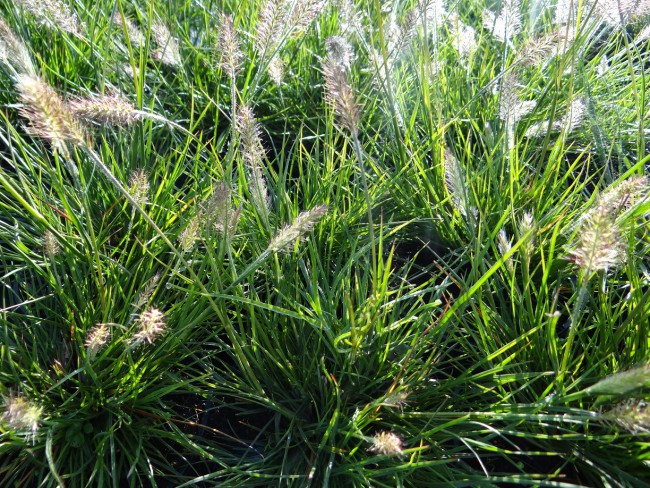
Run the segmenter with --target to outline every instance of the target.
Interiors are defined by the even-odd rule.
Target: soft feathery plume
[[[403,443],[400,437],[395,434],[396,433],[386,431],[376,433],[371,440],[372,445],[368,450],[376,452],[381,455],[386,455],[390,456],[401,455],[403,452]]]
[[[497,237],[498,246],[498,250],[502,258],[505,259],[505,264],[508,271],[512,272],[514,268],[511,257],[506,258],[506,255],[511,251],[512,247],[511,239],[508,236],[504,228],[499,230]]]
[[[458,160],[449,149],[445,148],[444,155],[445,185],[454,206],[464,218],[469,215],[469,199],[463,169]]]
[[[255,119],[252,109],[245,105],[240,108],[235,120],[235,129],[239,138],[239,142],[243,158],[248,167],[252,168],[260,166],[263,160],[265,153],[260,136],[260,128]]]
[[[423,13],[421,9],[417,5],[406,13],[404,20],[401,26],[403,34],[400,49],[403,50],[407,45],[410,42],[416,37],[418,28],[421,24],[422,15]]]
[[[545,121],[533,124],[528,127],[523,137],[530,138],[539,138],[545,136],[548,131],[549,120],[545,120]]]
[[[294,37],[298,36],[307,30],[312,23],[322,12],[328,4],[328,0],[296,0],[293,9],[289,23],[292,29],[292,34]]]
[[[254,43],[254,48],[258,55],[261,56],[274,51],[275,47],[282,36],[286,12],[284,0],[267,0],[259,12],[256,24],[256,29]]]
[[[518,52],[515,59],[515,63],[524,66],[528,66],[539,65],[547,62],[555,56],[564,54],[570,47],[574,39],[575,33],[575,29],[571,27],[561,27],[549,33],[536,38],[533,38],[526,41]]]
[[[222,182],[219,184],[203,210],[206,217],[204,222],[206,226],[214,226],[215,230],[226,235],[231,235],[235,232],[238,222],[240,214],[240,209],[233,209],[232,202],[232,189]]]
[[[155,43],[159,47],[153,53],[153,58],[164,64],[174,67],[180,66],[182,62],[181,59],[179,46],[177,41],[171,34],[167,26],[161,22],[156,22],[152,25],[151,29]]]
[[[111,334],[108,324],[102,323],[98,323],[89,331],[84,344],[86,348],[86,355],[92,360],[100,350],[107,344]]]
[[[20,38],[16,36],[7,23],[0,17],[0,63],[8,66],[18,73],[34,76],[36,75],[36,70],[34,66],[28,50],[26,46]]]
[[[579,0],[557,0],[556,4],[555,13],[555,24],[559,26],[562,25],[570,25],[575,23],[576,17],[577,7],[579,3]]]
[[[499,118],[504,121],[507,125],[515,123],[532,111],[536,105],[536,101],[521,101],[519,97],[519,85],[517,75],[513,72],[508,72],[503,77],[501,85],[499,105]]]
[[[279,55],[275,55],[270,61],[268,65],[267,71],[271,79],[276,85],[281,86],[283,82],[285,70],[283,62]]]
[[[72,35],[81,36],[83,31],[82,26],[76,14],[67,4],[60,0],[14,0],[16,5],[20,5],[33,15],[38,18],[40,22],[51,28],[57,28]]]
[[[518,238],[525,241],[519,246],[519,251],[525,261],[529,261],[534,251],[535,243],[535,237],[533,234],[535,227],[535,222],[531,212],[524,212],[518,224],[517,230]]]
[[[32,438],[35,438],[38,431],[43,414],[43,408],[36,405],[22,395],[13,394],[3,398],[4,404],[4,411],[2,417],[10,429],[19,431],[28,430]]]
[[[266,180],[263,174],[261,167],[259,165],[251,168],[250,172],[251,174],[251,180],[249,186],[249,190],[251,194],[252,201],[259,215],[265,220],[267,219],[270,211],[270,199],[267,188]]]
[[[113,23],[121,28],[125,28],[125,34],[128,38],[130,43],[132,47],[138,48],[145,45],[146,41],[145,37],[141,30],[137,27],[135,23],[128,18],[117,12],[113,19]]]
[[[473,52],[477,50],[476,34],[475,30],[470,26],[464,23],[459,18],[455,13],[449,17],[450,24],[449,25],[450,34],[453,39],[452,43],[461,58],[465,58],[470,57]]]
[[[558,121],[559,129],[564,131],[566,133],[570,133],[579,127],[583,120],[587,110],[586,104],[584,102],[581,98],[575,98],[568,107],[567,113]]]
[[[576,98],[569,106],[566,114],[559,119],[552,122],[548,120],[529,126],[525,134],[526,138],[536,138],[545,136],[549,128],[549,123],[551,131],[562,131],[567,135],[579,127],[586,113],[586,106],[584,102],[581,98]]]
[[[138,344],[144,342],[151,344],[166,331],[166,321],[163,312],[158,309],[153,307],[148,309],[137,317],[136,321],[139,327],[138,332],[134,334],[132,344]]]
[[[332,107],[342,126],[349,130],[352,133],[356,135],[361,114],[359,105],[356,101],[354,93],[348,79],[346,67],[338,62],[335,56],[328,54],[323,66],[323,72],[325,79],[325,98],[328,104]]]
[[[199,235],[201,224],[202,216],[198,214],[192,217],[183,231],[179,234],[178,238],[178,242],[183,252],[189,252],[193,247],[195,242]]]
[[[288,251],[290,246],[296,242],[296,240],[303,238],[325,214],[327,210],[327,205],[319,205],[308,211],[301,212],[291,225],[284,228],[272,239],[267,250],[277,252],[284,251]]]
[[[342,66],[346,70],[350,70],[352,62],[354,58],[352,47],[342,36],[333,36],[326,39],[326,47],[328,55],[335,64]]]
[[[596,209],[589,212],[581,227],[577,245],[569,254],[578,267],[582,269],[585,275],[589,276],[596,271],[614,268],[623,263],[625,259],[625,246],[618,226],[615,219],[612,215],[612,209],[600,204]]]
[[[520,0],[504,0],[502,10],[498,16],[486,8],[483,12],[483,24],[485,28],[490,30],[495,38],[501,42],[510,42],[513,37],[518,33],[521,27]]]
[[[650,187],[647,176],[634,176],[612,186],[603,192],[599,197],[596,205],[608,208],[616,215],[647,199]]]
[[[94,95],[86,97],[77,97],[73,98],[67,102],[67,106],[75,117],[85,122],[99,125],[110,126],[129,126],[141,116],[136,109],[123,95]]]
[[[144,306],[149,300],[153,294],[160,281],[162,273],[158,272],[149,279],[144,288],[139,294],[137,299],[133,306],[137,310]]]
[[[447,14],[444,4],[444,0],[429,0],[421,3],[417,8],[423,12],[424,22],[426,23],[427,31],[433,34],[434,42],[438,39],[438,32],[443,25],[445,17]]]
[[[350,35],[360,33],[364,30],[362,21],[363,17],[363,13],[358,10],[354,1],[352,0],[336,0],[334,3],[338,10],[338,21],[341,34]]]
[[[265,153],[260,136],[260,129],[255,119],[252,109],[247,106],[242,106],[240,109],[235,121],[235,129],[239,137],[239,143],[244,161],[248,168],[251,176],[251,180],[249,188],[253,203],[259,214],[265,219],[268,217],[270,201],[268,194],[266,182],[262,171],[261,166]]]
[[[43,251],[46,256],[51,259],[60,252],[60,247],[57,239],[54,233],[49,230],[46,230],[43,235],[42,241]]]
[[[650,0],[593,0],[594,8],[596,17],[600,18],[605,23],[616,28],[622,28],[636,19],[650,14]]]
[[[33,135],[50,141],[55,148],[66,152],[65,144],[69,142],[76,145],[85,145],[85,134],[70,110],[53,88],[38,77],[23,74],[15,76],[15,84],[20,93],[20,99],[24,104],[20,111],[21,115],[29,121],[28,131]]]
[[[609,60],[606,54],[603,54],[598,64],[597,71],[598,77],[602,77],[603,76],[608,72],[610,67],[609,64]],[[650,28],[649,30],[649,35],[650,33]]]
[[[133,199],[139,206],[143,206],[147,203],[149,190],[150,187],[148,179],[148,175],[146,171],[139,169],[132,173],[129,179],[129,192],[133,198]]]
[[[226,73],[231,80],[234,80],[241,69],[244,55],[241,49],[240,42],[231,15],[222,14],[220,21],[218,33],[217,48],[221,58],[219,64],[220,68]]]
[[[383,25],[384,33],[384,37],[386,40],[387,52],[390,57],[394,59],[397,58],[402,45],[402,39],[404,36],[402,29],[397,20],[397,13],[391,8],[388,18]]]

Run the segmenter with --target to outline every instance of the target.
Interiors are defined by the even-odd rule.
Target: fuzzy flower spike
[[[36,71],[27,48],[21,39],[17,37],[9,26],[4,20],[0,18],[0,64],[3,64],[10,68],[14,73],[20,73],[35,76]]]
[[[20,99],[24,104],[20,111],[21,115],[27,119],[29,123],[28,131],[34,136],[49,140],[55,148],[66,152],[65,144],[69,142],[75,145],[85,145],[85,134],[69,109],[55,90],[40,78],[35,76],[20,74],[15,77],[15,84],[20,94]]]

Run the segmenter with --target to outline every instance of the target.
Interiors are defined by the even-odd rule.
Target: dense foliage
[[[647,0],[353,1],[261,0],[0,0],[0,486],[376,486],[650,486],[650,412],[647,407],[650,379],[650,265],[647,78],[650,4]]]

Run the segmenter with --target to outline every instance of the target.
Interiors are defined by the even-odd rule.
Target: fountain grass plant
[[[566,0],[443,1],[261,0],[254,1],[0,0],[0,485],[5,486],[175,486],[441,486],[649,486],[650,293],[647,75],[650,5],[646,1]]]

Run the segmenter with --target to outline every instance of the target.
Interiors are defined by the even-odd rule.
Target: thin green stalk
[[[377,288],[377,282],[378,278],[377,273],[377,268],[378,264],[377,259],[376,245],[374,231],[374,222],[372,212],[372,203],[367,178],[363,154],[358,136],[358,132],[355,127],[351,134],[353,143],[353,149],[360,166],[361,177],[368,217],[368,224],[371,253],[371,264],[373,284],[373,293]]]

